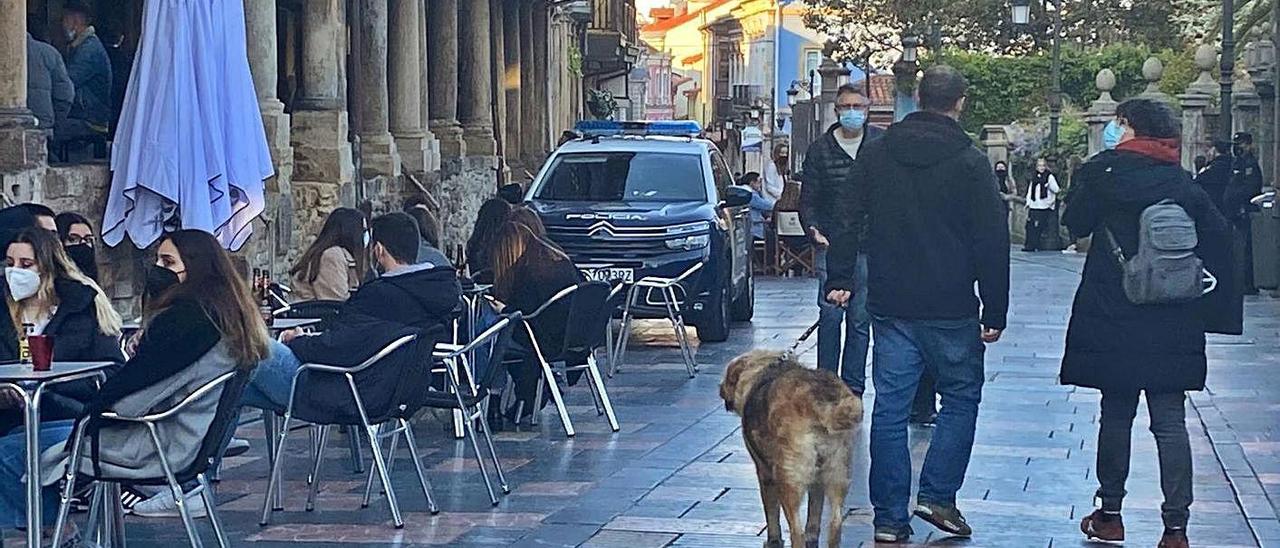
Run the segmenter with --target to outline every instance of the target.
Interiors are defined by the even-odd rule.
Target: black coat
[[[54,289],[59,305],[43,332],[53,337],[55,361],[112,361],[121,363],[125,361],[117,336],[103,334],[99,329],[94,302],[95,290],[79,282],[68,279],[56,279]],[[56,385],[43,396],[42,403],[42,420],[49,421],[72,419],[81,416],[85,405],[97,392],[95,380],[90,379]],[[22,422],[18,411],[0,411],[0,433],[6,432]],[[16,351],[17,345],[16,332],[9,335],[13,340],[6,341],[0,353],[0,358],[10,360],[17,358]],[[10,355],[9,348],[16,349]]]
[[[849,156],[838,143],[834,134],[840,127],[838,123],[833,125],[807,149],[802,169],[803,182],[801,186],[800,211],[803,225],[807,228],[816,228],[830,240],[841,238],[862,226],[850,213],[857,202],[854,192],[856,185],[854,181],[854,159]],[[885,132],[877,127],[866,126],[859,150],[859,154],[870,143],[880,138]]]
[[[1247,222],[1246,214],[1257,209],[1249,202],[1256,196],[1262,193],[1264,183],[1261,168],[1256,157],[1250,153],[1235,157],[1230,183],[1224,191],[1222,213],[1230,220],[1238,222]]]
[[[870,223],[866,246],[868,261],[868,310],[874,314],[909,319],[958,319],[980,315],[983,326],[998,329],[1005,328],[1009,288],[1009,237],[1006,212],[998,191],[992,165],[955,120],[937,113],[916,112],[889,128],[884,137],[864,146],[856,162],[855,191]],[[826,289],[852,289],[858,247],[857,238],[833,239],[828,258],[829,277]],[[846,215],[859,216],[858,207],[850,208]]]
[[[1128,151],[1104,151],[1077,170],[1062,221],[1077,238],[1095,234],[1072,309],[1060,379],[1061,383],[1110,390],[1146,390],[1161,392],[1203,389],[1206,374],[1205,331],[1239,331],[1239,296],[1231,280],[1230,229],[1205,192],[1176,164]],[[1208,296],[1190,303],[1163,305],[1133,305],[1123,293],[1121,268],[1100,235],[1104,222],[1128,256],[1136,252],[1141,211],[1165,198],[1180,204],[1196,222],[1199,245],[1197,252],[1208,270],[1220,279],[1219,288]]]
[[[391,355],[386,361],[357,375],[356,383],[371,419],[385,419],[399,413],[410,413],[418,408],[430,382],[430,353],[435,344],[447,340],[448,326],[459,310],[461,292],[455,269],[440,267],[378,278],[365,284],[353,294],[323,333],[315,336],[300,336],[288,344],[301,362],[350,367],[358,365],[401,336],[415,332],[419,337],[415,347]],[[358,419],[355,404],[343,379],[329,375],[303,381],[308,388],[301,396],[294,415],[305,420],[312,418],[356,424]]]
[[[511,276],[518,281],[507,295],[497,295],[509,308],[503,311],[519,311],[526,315],[531,314],[565,288],[576,285],[584,280],[581,273],[570,260],[558,260],[536,265],[525,259],[531,255],[527,254],[515,263]],[[567,328],[567,322],[570,306],[570,299],[563,299],[545,310],[541,315],[529,321],[545,358],[551,359],[560,354],[563,349]],[[514,339],[519,347],[527,349],[532,348],[526,332],[523,328],[514,331]]]
[[[1212,160],[1208,166],[1195,177],[1195,183],[1203,189],[1217,209],[1225,216],[1227,213],[1224,201],[1226,191],[1233,176],[1233,158],[1228,155],[1219,155]]]

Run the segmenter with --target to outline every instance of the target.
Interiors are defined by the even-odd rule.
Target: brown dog
[[[756,467],[767,524],[766,548],[782,548],[779,508],[785,513],[789,526],[792,547],[817,547],[825,497],[830,505],[827,527],[827,547],[836,548],[840,545],[844,501],[850,482],[851,437],[863,414],[861,400],[832,372],[806,369],[792,357],[779,352],[754,351],[735,358],[728,366],[719,391],[727,409],[741,416],[744,441]],[[807,524],[802,527],[798,515],[805,492],[809,494]]]

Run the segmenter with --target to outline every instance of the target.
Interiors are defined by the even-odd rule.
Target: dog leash
[[[796,351],[818,328],[821,320],[817,320],[809,327],[808,327],[798,339],[788,350],[784,352],[784,355],[792,358],[798,358],[803,352],[798,354]]]

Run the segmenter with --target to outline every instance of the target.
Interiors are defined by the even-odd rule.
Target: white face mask
[[[369,231],[365,231],[363,234],[363,244],[365,248],[369,247],[371,240],[371,235]]]
[[[16,301],[22,301],[35,295],[38,291],[40,283],[40,279],[39,274],[33,271],[16,267],[6,267],[5,274],[11,297]]]

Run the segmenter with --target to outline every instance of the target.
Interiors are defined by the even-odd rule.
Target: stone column
[[[46,159],[45,133],[36,129],[36,120],[27,107],[27,66],[25,21],[27,17],[25,0],[0,0],[0,76],[0,134],[0,173],[37,167],[44,164]]]
[[[834,105],[836,98],[836,93],[841,82],[849,77],[850,70],[841,65],[836,63],[829,56],[825,56],[818,69],[821,80],[821,92],[819,106],[821,119],[820,130],[824,130],[836,122],[833,104]]]
[[[1215,94],[1220,88],[1213,80],[1209,72],[1217,65],[1217,56],[1215,48],[1203,43],[1197,50],[1195,56],[1195,63],[1200,72],[1199,78],[1188,85],[1186,92],[1177,96],[1182,112],[1182,131],[1181,164],[1184,169],[1194,170],[1194,157],[1203,153],[1211,143],[1212,132],[1208,126],[1206,115],[1207,111],[1214,102]]]
[[[354,177],[351,146],[348,140],[348,117],[345,108],[345,90],[341,87],[343,62],[339,46],[344,43],[343,2],[339,0],[312,0],[305,3],[302,15],[302,56],[300,70],[301,95],[292,114],[290,139],[293,149],[294,168],[292,185],[295,231],[300,234],[316,234],[328,212],[340,205],[339,196],[344,186],[349,187]],[[304,247],[310,241],[298,243]]]
[[[289,263],[287,255],[292,246],[293,209],[292,204],[293,150],[291,143],[290,116],[284,112],[284,105],[278,97],[277,1],[273,0],[244,0],[247,51],[268,145],[275,169],[275,176],[265,181],[266,211],[261,220],[269,225],[267,229],[255,233],[254,245],[258,252],[251,260],[255,266],[271,265],[275,276],[284,275],[283,268]],[[264,262],[263,253],[269,257]]]
[[[361,177],[394,176],[400,175],[400,159],[389,129],[388,52],[388,2],[384,0],[360,0],[360,81],[355,83],[360,87],[359,122],[361,127],[357,128],[361,141]]]
[[[534,117],[531,121],[534,125],[537,137],[535,143],[536,156],[534,166],[541,166],[550,148],[550,123],[548,94],[550,78],[548,72],[548,13],[549,6],[544,2],[538,1],[533,3],[533,30],[532,34],[534,91]]]
[[[430,55],[428,47],[428,7],[429,1],[419,9],[420,15],[416,35],[418,39],[420,56],[417,62],[420,98],[420,124],[427,134],[427,154],[424,160],[424,171],[432,172],[440,170],[440,153],[439,142],[430,130],[430,111],[429,107],[431,94],[429,73]]]
[[[432,0],[429,4],[428,24],[429,96],[430,129],[439,140],[441,156],[457,158],[464,155],[466,151],[458,118],[459,53],[458,0]]]
[[[1095,78],[1095,85],[1099,92],[1099,98],[1092,103],[1084,118],[1088,128],[1087,141],[1088,156],[1092,156],[1103,150],[1102,134],[1107,123],[1114,119],[1117,102],[1112,98],[1111,91],[1116,87],[1116,78],[1114,72],[1105,68],[1098,72]]]
[[[533,38],[534,30],[533,5],[528,2],[518,2],[521,94],[520,104],[521,108],[521,148],[525,165],[535,169],[538,165],[538,130],[536,125],[537,111],[537,100],[535,96],[535,89],[539,84],[534,75],[534,51]]]
[[[487,0],[467,0],[459,3],[458,15],[459,43],[459,83],[458,116],[463,128],[463,137],[469,156],[493,156],[495,151],[491,105],[492,92],[489,4]]]
[[[391,28],[388,36],[387,63],[390,82],[388,92],[390,110],[389,129],[404,165],[412,172],[419,173],[427,171],[432,163],[429,158],[431,137],[423,123],[422,64],[422,37],[419,32],[423,16],[423,2],[419,0],[391,0]]]
[[[490,86],[492,101],[490,105],[494,136],[497,145],[495,150],[501,153],[499,166],[504,172],[503,183],[507,180],[504,173],[511,167],[506,158],[511,156],[511,144],[506,138],[507,117],[505,88],[503,84],[505,75],[505,59],[504,0],[490,0],[489,11],[491,58],[489,63],[490,75]]]
[[[985,149],[990,163],[993,165],[997,162],[1008,162],[1009,144],[1008,134],[1005,126],[1001,125],[984,125],[982,133],[982,143]]]
[[[1145,90],[1139,96],[1139,97],[1161,101],[1172,105],[1173,99],[1160,90],[1160,82],[1163,78],[1164,68],[1162,61],[1157,57],[1153,56],[1145,60],[1142,69],[1142,74],[1147,83]]]
[[[1256,146],[1260,104],[1260,98],[1247,74],[1238,71],[1233,87],[1232,102],[1234,107],[1233,124],[1233,133],[1242,131],[1254,134]]]
[[[506,118],[504,123],[506,154],[508,163],[514,172],[518,172],[524,151],[522,128],[522,66],[521,62],[522,48],[521,14],[519,4],[514,2],[505,2],[503,12],[503,30],[504,38],[502,88],[505,96]]]
[[[1258,122],[1254,134],[1255,142],[1264,180],[1272,182],[1275,172],[1275,126],[1276,118],[1274,72],[1276,68],[1275,45],[1270,39],[1265,38],[1257,43],[1248,62],[1248,69],[1254,88],[1260,99]]]

